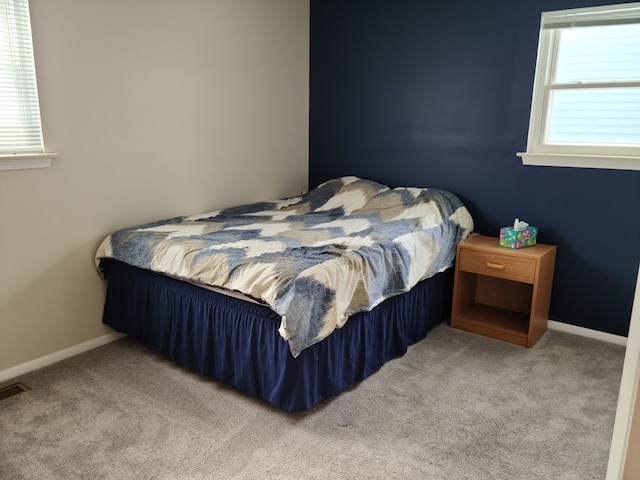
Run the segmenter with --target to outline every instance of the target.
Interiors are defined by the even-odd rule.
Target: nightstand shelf
[[[498,238],[479,236],[458,244],[457,252],[451,327],[457,328],[526,347],[532,347],[546,330],[556,251],[556,246],[542,245],[513,250],[498,246]]]
[[[478,304],[473,304],[472,306],[461,312],[457,315],[456,322],[456,327],[464,329],[490,337],[522,345],[526,343],[528,333],[529,315],[525,313],[515,312],[501,308]],[[514,337],[517,341],[511,342]]]

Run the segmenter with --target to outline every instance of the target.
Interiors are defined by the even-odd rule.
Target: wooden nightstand
[[[482,236],[478,236],[460,243],[457,247],[451,326],[457,328],[530,348],[535,344],[547,329],[547,325],[556,253],[556,246],[539,244],[521,249],[508,249],[498,245],[498,238]]]

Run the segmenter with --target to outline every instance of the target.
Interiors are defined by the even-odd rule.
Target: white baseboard
[[[8,369],[0,371],[0,383],[71,357],[117,340],[127,335],[114,332],[45,356],[36,359]],[[549,329],[555,330],[578,335],[624,346],[627,346],[627,337],[620,336],[573,325],[555,321],[549,319],[548,324]]]
[[[565,332],[599,340],[619,345],[626,346],[627,344],[627,337],[612,334],[598,331],[561,322],[549,320],[548,323],[548,328],[554,330]]]
[[[60,361],[90,350],[117,340],[126,336],[126,335],[114,332],[94,339],[53,353],[5,370],[0,371],[0,383]]]

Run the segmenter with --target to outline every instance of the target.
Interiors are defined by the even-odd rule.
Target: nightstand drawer
[[[462,248],[459,252],[459,270],[488,276],[502,278],[515,281],[529,283],[533,284],[535,279],[536,263],[535,259],[519,257],[515,255],[497,254]]]

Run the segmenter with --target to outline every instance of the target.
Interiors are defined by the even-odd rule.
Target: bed
[[[98,272],[108,280],[103,322],[189,369],[227,383],[241,391],[288,411],[305,411],[374,373],[388,360],[405,353],[408,346],[420,340],[447,316],[451,300],[452,270],[456,245],[471,233],[474,223],[466,207],[454,193],[434,188],[393,187],[351,176],[329,180],[304,195],[160,221],[116,231],[101,242],[95,257]]]

